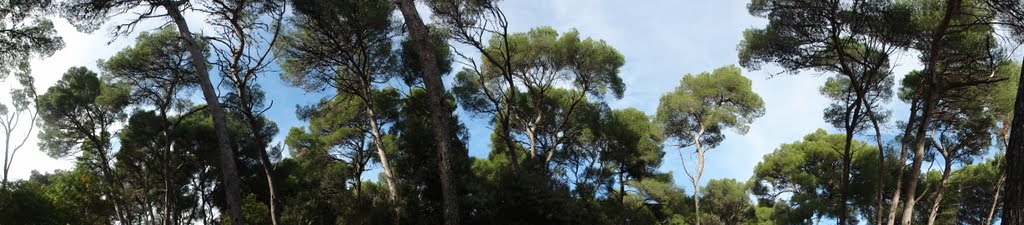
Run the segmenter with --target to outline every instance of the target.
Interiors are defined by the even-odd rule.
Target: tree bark
[[[991,225],[997,209],[998,205],[1000,201],[1001,193],[1004,187],[1003,186],[1006,178],[1004,174],[1000,174],[998,182],[995,188],[995,191],[992,203],[984,223],[986,225]]]
[[[907,183],[906,196],[907,200],[903,210],[901,224],[910,224],[913,217],[914,209],[917,199],[915,199],[917,183],[925,150],[925,136],[932,114],[933,109],[937,103],[940,86],[935,73],[941,51],[943,38],[950,26],[951,21],[954,15],[958,14],[961,6],[962,0],[950,0],[946,2],[946,8],[942,19],[933,35],[930,45],[929,61],[925,64],[925,68],[921,82],[918,87],[918,90],[923,92],[925,99],[920,124],[917,130],[915,140],[915,155]]]
[[[1018,85],[1018,90],[1014,106],[1014,115],[1011,126],[1010,137],[1005,157],[1004,176],[1006,176],[1006,181],[1004,184],[1004,188],[1002,220],[1002,224],[1007,225],[1013,225],[1024,224],[1024,79]],[[1024,74],[1024,69],[1021,73]]]
[[[395,225],[399,224],[401,213],[401,205],[399,199],[398,189],[396,179],[394,176],[393,170],[385,150],[382,138],[382,133],[376,118],[378,116],[372,109],[373,105],[368,103],[366,112],[368,116],[371,130],[370,131],[373,138],[373,143],[377,151],[378,157],[381,163],[382,169],[389,192],[389,199],[394,204],[395,218]],[[368,97],[371,94],[367,94]]]
[[[931,114],[933,110],[937,98],[931,90],[928,90],[926,94],[926,98],[920,125],[917,130],[915,140],[915,153],[911,167],[907,183],[906,196],[906,202],[903,209],[902,216],[900,224],[911,224],[913,216],[914,210],[913,210],[917,200],[916,197],[917,182],[920,175],[921,168],[925,151],[925,139],[927,126],[931,118]]]
[[[696,156],[697,154],[697,159],[695,175],[690,174],[686,168],[685,163],[683,164],[683,169],[690,178],[694,189],[693,194],[693,198],[695,209],[695,225],[701,225],[700,215],[699,198],[699,194],[700,188],[699,183],[702,175],[704,164],[705,151],[700,141],[700,137],[704,134],[705,130],[704,126],[702,124],[698,130],[696,134],[693,138],[695,150]],[[685,160],[682,155],[682,153],[680,153],[681,162],[685,162]]]
[[[449,111],[440,70],[437,66],[438,61],[432,54],[429,36],[429,31],[421,19],[412,0],[400,0],[396,2],[405,19],[405,23],[415,47],[422,66],[423,81],[429,96],[431,117],[431,121],[435,130],[434,134],[439,158],[438,165],[442,188],[444,225],[455,225],[460,224],[459,202],[456,196],[457,190],[451,170],[451,159],[449,129]]]
[[[878,148],[879,164],[877,174],[878,178],[877,183],[876,207],[875,224],[882,224],[883,222],[884,193],[885,193],[884,189],[885,165],[886,164],[885,159],[884,145],[882,139],[882,135],[880,131],[880,126],[878,122],[878,119],[874,113],[870,105],[866,105],[865,109],[872,123],[875,133],[875,140]]]
[[[239,178],[233,150],[230,143],[230,135],[228,132],[225,113],[220,104],[209,76],[209,70],[203,52],[199,47],[190,30],[177,5],[170,2],[164,2],[163,6],[176,25],[191,55],[192,62],[198,74],[201,89],[209,109],[214,125],[218,141],[219,155],[221,162],[222,177],[224,184],[225,199],[227,204],[227,213],[230,217],[230,221],[232,225],[243,225],[244,221],[242,216],[241,203],[240,178]]]
[[[927,221],[927,225],[933,225],[937,216],[941,202],[945,197],[944,193],[947,183],[952,172],[952,159],[947,158],[944,167],[943,173],[939,185],[936,190],[933,204],[932,204],[930,213]]]
[[[263,131],[263,125],[260,118],[254,113],[252,100],[250,96],[252,91],[245,84],[239,85],[236,84],[236,88],[239,92],[241,109],[248,124],[253,133],[253,138],[256,143],[259,159],[261,169],[264,174],[267,183],[268,197],[267,201],[272,225],[278,225],[278,217],[279,211],[277,208],[277,194],[273,178],[273,165],[267,153],[267,147],[264,141],[269,141]],[[237,73],[232,76],[234,76],[238,79]]]
[[[699,190],[700,192],[699,184],[703,169],[704,163],[704,151],[700,147],[698,143],[697,157],[698,155],[697,169],[695,177],[693,180],[694,191],[693,195],[695,210],[695,219],[696,225],[700,225],[701,223],[700,217]]]
[[[840,183],[840,191],[841,201],[839,207],[838,224],[843,225],[847,225],[848,209],[847,204],[849,197],[849,183],[852,164],[852,148],[853,136],[859,122],[862,96],[858,94],[858,97],[854,100],[853,107],[846,110],[845,115],[846,116],[845,121],[846,121],[845,128],[846,132],[842,163],[842,180]]]
[[[899,167],[897,169],[896,182],[891,199],[886,225],[894,225],[901,200],[901,194],[903,190],[903,183],[905,168],[904,163],[906,162],[909,148],[910,139],[910,135],[905,135],[901,139],[901,150],[898,163]],[[908,120],[905,128],[904,129],[904,134],[908,134],[913,132],[913,125],[916,120],[916,114],[919,106],[917,98],[911,101],[911,106]]]

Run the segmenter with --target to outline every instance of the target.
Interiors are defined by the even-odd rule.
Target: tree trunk
[[[1005,157],[1004,175],[1006,178],[1004,189],[1005,194],[1003,200],[1002,224],[1007,225],[1015,225],[1024,224],[1024,79],[1019,83],[1014,108],[1014,115],[1011,126],[1010,137]],[[1021,73],[1024,74],[1024,69]]]
[[[221,162],[222,177],[224,184],[224,190],[227,207],[227,213],[230,217],[230,221],[232,225],[243,225],[244,221],[242,216],[240,182],[236,165],[234,153],[230,143],[230,135],[228,132],[225,113],[219,102],[208,73],[207,63],[202,50],[198,47],[186,22],[178,8],[178,6],[166,1],[163,6],[176,25],[182,37],[185,41],[191,56],[192,63],[198,74],[201,88],[213,121],[218,141],[219,155]]]
[[[164,133],[165,143],[163,157],[163,165],[164,193],[163,203],[164,213],[162,220],[162,225],[169,225],[173,224],[171,217],[171,211],[172,206],[171,201],[171,197],[174,193],[172,192],[171,183],[171,170],[169,164],[173,161],[170,159],[171,147],[171,133],[169,127],[166,126],[166,113],[161,113],[162,118],[164,118],[165,126]]]
[[[277,225],[278,221],[277,214],[278,214],[276,206],[276,191],[272,177],[271,163],[265,149],[264,150],[260,150],[261,164],[262,169],[265,174],[265,178],[267,182],[267,185],[269,197],[268,202],[272,224]]]
[[[943,38],[950,26],[951,21],[954,15],[958,15],[961,6],[962,0],[950,0],[946,2],[946,8],[942,19],[933,35],[931,42],[929,61],[925,64],[925,68],[922,79],[918,87],[918,91],[923,91],[925,99],[920,124],[916,133],[915,142],[915,155],[907,183],[907,201],[904,207],[901,221],[903,225],[910,224],[913,217],[914,209],[917,199],[915,199],[917,183],[925,150],[925,136],[932,114],[933,109],[937,103],[938,99],[938,95],[941,87],[936,79],[935,72],[941,52]]]
[[[704,152],[698,146],[698,150],[697,156],[698,154],[697,170],[695,178],[693,181],[694,191],[693,195],[695,208],[695,217],[696,225],[701,225],[700,215],[699,194],[700,189],[699,184],[704,164]]]
[[[899,210],[899,204],[901,200],[901,194],[903,190],[903,182],[905,170],[905,166],[903,166],[907,159],[907,154],[909,149],[910,135],[905,135],[901,138],[901,150],[898,165],[900,165],[897,169],[896,183],[894,189],[893,188],[894,193],[891,199],[886,225],[894,225],[895,223],[897,213]],[[918,100],[914,98],[911,102],[910,112],[908,121],[904,130],[904,134],[907,134],[913,132],[913,125],[916,118],[916,113],[919,107]]]
[[[929,123],[931,118],[931,114],[936,103],[937,98],[933,92],[934,91],[928,90],[926,94],[926,98],[921,120],[918,122],[920,125],[917,130],[915,140],[915,153],[911,167],[907,183],[906,196],[906,202],[903,209],[902,216],[900,224],[911,224],[914,212],[913,210],[917,200],[916,195],[917,184],[923,162],[923,158],[925,153],[925,142],[927,126]]]
[[[703,172],[705,152],[702,145],[701,146],[700,138],[703,134],[705,128],[701,125],[693,139],[695,148],[695,151],[697,155],[697,159],[695,175],[686,174],[690,176],[692,184],[694,188],[693,195],[694,204],[695,208],[695,224],[700,225],[701,223],[700,216],[701,218],[699,203],[699,190],[700,192],[699,183]],[[684,164],[683,166],[684,172],[687,171]],[[685,162],[681,155],[681,160]]]
[[[852,150],[851,152],[853,134],[856,128],[857,121],[856,121],[859,116],[860,104],[860,100],[856,99],[853,109],[847,110],[846,115],[846,121],[847,119],[845,142],[843,153],[842,172],[842,180],[840,183],[840,199],[841,201],[839,207],[838,224],[843,225],[847,225],[848,209],[847,204],[849,197],[849,191],[848,189],[852,164]],[[851,115],[851,110],[852,112],[852,118]]]
[[[927,225],[933,225],[937,216],[941,203],[945,197],[944,193],[947,183],[952,172],[952,159],[947,158],[944,167],[943,173],[939,185],[936,190],[933,204],[932,204],[930,213],[928,218]]]
[[[263,128],[260,119],[254,113],[250,104],[254,104],[250,97],[251,90],[245,85],[236,85],[241,99],[241,107],[245,116],[249,126],[253,133],[253,136],[257,146],[257,150],[259,154],[261,169],[265,176],[269,196],[267,201],[272,225],[278,225],[278,216],[276,188],[274,184],[272,164],[267,153],[267,147],[264,141],[269,141],[266,136],[262,131]]]
[[[258,148],[260,159],[260,164],[261,168],[264,173],[267,184],[268,194],[269,195],[268,204],[270,212],[271,221],[273,225],[278,225],[278,213],[276,201],[277,197],[272,174],[272,164],[266,151],[266,146],[262,143],[265,137],[261,133],[255,122],[253,122],[251,118],[250,127],[257,133],[256,138],[259,143],[260,148]]]
[[[381,163],[382,169],[389,192],[389,199],[394,204],[395,218],[395,224],[398,225],[401,217],[401,205],[399,199],[398,189],[395,177],[394,176],[393,170],[387,157],[382,138],[382,133],[376,119],[378,115],[372,109],[373,105],[368,103],[367,114],[369,118],[370,127],[371,134],[373,138],[373,143],[377,151],[378,156]]]
[[[693,198],[695,209],[695,224],[700,225],[699,191],[699,183],[703,171],[705,151],[700,141],[700,137],[704,135],[705,129],[703,125],[701,125],[693,137],[693,141],[695,149],[695,153],[697,156],[696,170],[694,174],[690,173],[685,164],[686,159],[684,158],[681,149],[679,153],[681,162],[683,163],[682,167],[685,174],[690,178],[693,189]]]
[[[434,128],[434,134],[439,158],[438,165],[442,188],[444,225],[455,225],[460,224],[459,204],[457,197],[457,190],[452,173],[449,130],[450,119],[448,105],[445,96],[446,92],[441,78],[442,74],[437,66],[438,61],[432,53],[428,29],[424,24],[415,8],[414,0],[401,0],[396,2],[405,19],[405,23],[418,54],[422,67],[423,81],[429,96],[431,116],[431,121]]]
[[[10,157],[9,153],[10,147],[10,139],[12,135],[10,130],[6,130],[5,137],[6,135],[5,142],[4,159],[3,164],[4,162],[3,169],[3,176],[2,187],[0,187],[0,190],[6,190],[8,185],[8,181],[10,164]]]
[[[1006,178],[1004,174],[1000,174],[998,182],[995,188],[995,192],[993,198],[992,203],[984,223],[986,225],[991,225],[1000,200],[1001,191],[1003,190],[1003,186]]]
[[[880,131],[880,126],[878,122],[878,119],[869,105],[864,107],[871,120],[875,133],[875,139],[879,153],[878,155],[879,163],[877,174],[878,178],[877,183],[876,207],[875,224],[883,224],[883,203],[885,190],[884,190],[885,164],[885,158],[884,145],[882,139],[882,135]]]

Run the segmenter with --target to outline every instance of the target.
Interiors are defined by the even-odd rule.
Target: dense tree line
[[[741,67],[731,65],[681,77],[678,86],[661,96],[656,112],[608,106],[627,91],[620,70],[628,61],[613,45],[580,31],[538,27],[523,31],[509,31],[510,20],[495,1],[435,0],[418,2],[410,0],[115,0],[0,1],[0,78],[12,78],[21,86],[11,90],[11,102],[0,104],[0,127],[5,137],[2,186],[0,190],[0,224],[675,224],[921,224],[1018,224],[1024,219],[1021,170],[1024,125],[1019,62],[1012,59],[1012,49],[1024,40],[1024,2],[1004,0],[926,0],[892,1],[751,0],[749,14],[768,20],[766,25],[745,30],[738,46],[739,65],[753,71],[772,64],[788,74],[812,72],[829,76],[819,90],[832,103],[821,113],[837,134],[820,129],[764,155],[749,178],[702,179],[707,154],[726,141],[726,134],[744,135],[768,109]],[[112,38],[125,38],[143,21],[164,22],[160,28],[139,32],[133,44],[90,68],[70,67],[52,87],[37,92],[28,61],[34,57],[48,57],[65,45],[48,18],[66,17],[82,32],[110,29]],[[295,115],[307,125],[280,129],[264,112],[273,106],[259,82],[275,80],[325,97],[314,104],[296,106]],[[75,161],[75,168],[10,181],[8,171],[28,137],[14,135],[38,130],[39,149],[54,158]],[[469,157],[467,116],[488,120],[492,132],[487,157]],[[893,74],[895,57],[916,57],[922,66],[907,74]],[[659,170],[666,157],[680,157],[683,175]],[[205,24],[190,24],[183,13],[206,16]],[[910,106],[906,113],[887,106],[894,98]],[[272,142],[281,129],[288,129],[282,143]],[[677,176],[686,176],[689,185],[673,183]],[[127,21],[107,21],[118,15],[131,15]],[[431,18],[420,17],[425,8]]]

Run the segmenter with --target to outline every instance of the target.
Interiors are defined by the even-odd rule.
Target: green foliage
[[[954,208],[955,214],[955,218],[949,218],[946,220],[958,221],[957,224],[983,224],[994,203],[996,203],[994,217],[999,219],[1002,207],[999,204],[1001,199],[995,199],[995,192],[999,189],[1003,188],[1001,179],[1005,179],[1001,168],[1003,164],[1004,157],[997,155],[995,159],[989,159],[982,163],[965,166],[951,177],[947,195],[951,197],[948,204],[944,204],[943,208],[950,207]]]
[[[596,110],[602,106],[603,98],[608,95],[621,98],[625,87],[619,75],[619,69],[624,63],[624,57],[616,50],[603,41],[580,38],[578,32],[574,30],[561,34],[549,27],[539,27],[524,33],[512,33],[507,36],[492,36],[485,49],[481,46],[483,62],[472,68],[465,68],[456,74],[454,86],[452,90],[461,106],[467,111],[480,115],[492,116],[494,122],[497,141],[496,150],[513,157],[513,163],[519,163],[518,154],[523,153],[528,160],[521,163],[524,168],[548,171],[560,169],[549,167],[565,155],[572,154],[569,142],[575,141],[583,131],[587,120],[593,120]],[[517,169],[521,165],[513,164]]]
[[[286,33],[276,49],[283,72],[282,79],[294,86],[303,88],[308,91],[319,91],[331,86],[339,92],[361,95],[374,84],[385,82],[393,76],[396,60],[392,51],[393,39],[395,31],[392,19],[393,3],[381,0],[335,1],[328,0],[304,0],[292,2],[296,16],[292,17],[289,22],[296,28]]]
[[[42,124],[40,135],[40,146],[52,157],[56,158],[69,156],[75,153],[76,149],[92,155],[106,155],[111,135],[108,129],[112,124],[123,119],[125,115],[122,110],[128,103],[127,91],[121,87],[102,82],[96,74],[83,67],[69,68],[60,81],[39,97],[38,107]]]
[[[33,173],[30,179],[17,182],[8,190],[0,191],[0,216],[0,223],[7,224],[108,224],[114,214],[113,207],[110,197],[101,193],[104,184],[100,179],[84,168],[79,167],[71,171],[57,171],[51,174],[43,174]]]
[[[511,84],[522,85],[533,98],[545,96],[545,92],[553,88],[556,83],[564,83],[572,85],[573,89],[583,94],[599,95],[610,94],[620,98],[624,92],[625,88],[619,75],[619,69],[624,63],[624,57],[616,50],[603,41],[590,39],[580,39],[578,31],[574,30],[561,34],[549,27],[539,27],[524,33],[513,33],[505,40],[499,37],[492,37],[486,50],[486,54],[508,53],[511,59],[492,62],[486,59],[479,70],[468,68],[456,74],[456,83],[453,89],[461,105],[473,112],[484,113],[495,112],[502,104],[495,101],[508,93],[502,94]],[[512,77],[504,78],[498,65],[511,65]]]
[[[395,172],[402,189],[399,193],[404,193],[403,205],[406,224],[439,224],[443,223],[441,182],[437,177],[439,173],[437,148],[433,134],[434,130],[430,118],[429,99],[425,90],[421,89],[412,89],[409,93],[401,102],[400,117],[394,126],[393,132],[397,143],[393,149]],[[476,182],[470,169],[471,163],[465,143],[468,138],[467,132],[454,113],[455,105],[454,97],[449,96],[449,109],[453,110],[450,117],[451,132],[448,150],[452,155],[451,160],[453,180],[464,184]],[[470,194],[466,185],[462,185],[456,192],[460,197]],[[472,208],[465,200],[460,208]],[[463,218],[469,217],[469,213],[464,213]]]
[[[422,83],[423,76],[420,72],[422,68],[418,59],[416,49],[412,40],[407,38],[401,41],[401,48],[398,53],[402,64],[399,68],[403,81],[408,85],[413,86]],[[438,66],[440,74],[444,75],[449,74],[452,70],[453,57],[449,47],[439,28],[431,28],[431,41],[430,45],[432,48],[434,56],[438,61]]]
[[[753,0],[746,6],[751,15],[770,20],[764,28],[749,29],[743,32],[743,40],[738,46],[740,64],[745,68],[758,69],[765,63],[776,63],[789,73],[794,73],[804,70],[811,70],[840,73],[846,76],[859,77],[861,71],[883,71],[888,55],[892,51],[910,44],[910,38],[916,34],[913,25],[907,22],[914,12],[910,9],[911,4],[900,4],[893,1],[864,1],[857,4],[842,4],[825,1],[805,0]]]
[[[733,179],[724,179],[718,180],[714,179],[708,181],[705,187],[701,189],[701,197],[707,212],[715,216],[717,220],[724,224],[742,224],[751,219],[754,210],[749,197],[747,185],[743,182],[739,182]],[[702,220],[703,223],[709,220]]]
[[[841,154],[845,141],[845,135],[829,134],[820,129],[813,133],[806,135],[803,140],[788,144],[784,144],[774,151],[764,156],[764,160],[756,165],[754,175],[751,179],[753,194],[763,201],[776,201],[780,199],[792,209],[787,212],[787,221],[793,223],[809,222],[818,217],[835,218],[838,213],[838,206],[843,203],[839,199],[839,183],[842,177],[841,172],[835,168],[841,168]],[[854,170],[851,180],[855,181],[852,187],[857,187],[859,182],[865,183],[863,188],[854,188],[853,199],[863,198],[870,199],[874,196],[872,179],[877,163],[877,149],[860,141],[855,141],[852,148],[855,154],[853,158],[854,168],[865,168],[865,171]],[[874,159],[876,166],[870,166]],[[856,205],[870,206],[870,203]],[[784,195],[790,195],[787,200]]]
[[[51,6],[51,1],[13,1],[0,4],[0,48],[11,51],[0,53],[0,77],[14,73],[24,88],[12,90],[14,111],[39,107],[41,148],[53,157],[77,157],[75,170],[38,175],[0,190],[0,224],[228,224],[226,193],[214,123],[206,106],[191,106],[189,94],[203,73],[192,57],[214,58],[231,88],[222,96],[231,148],[241,181],[243,222],[256,224],[320,224],[442,224],[445,220],[437,150],[428,94],[423,90],[416,44],[402,33],[393,0],[294,0],[288,23],[257,23],[280,8],[282,1],[189,1],[75,0],[63,2],[62,14],[81,30],[93,31],[112,14],[154,9],[157,13],[195,8],[202,13],[230,13],[210,20],[215,27],[240,25],[244,32],[285,27],[278,39],[249,40],[273,33],[240,34],[217,29],[198,43],[203,52],[193,56],[174,25],[139,34],[134,45],[99,63],[103,77],[82,67],[71,68],[58,83],[37,98],[26,61],[33,55],[47,56],[63,46],[48,20],[34,20]],[[866,222],[890,206],[875,200],[878,195],[890,199],[901,163],[890,149],[882,150],[853,138],[819,130],[764,156],[747,183],[728,178],[712,179],[689,196],[662,167],[666,138],[681,148],[697,145],[699,155],[723,143],[727,129],[745,135],[754,120],[765,114],[765,104],[738,66],[682,76],[678,87],[661,97],[655,116],[634,108],[611,108],[605,98],[621,98],[626,88],[620,75],[626,57],[604,41],[544,27],[502,36],[506,20],[494,1],[428,1],[435,24],[427,42],[443,74],[451,72],[454,52],[448,42],[468,43],[482,52],[480,62],[460,54],[468,68],[457,71],[447,98],[451,172],[463,224],[789,224],[810,224],[848,216],[851,224]],[[1020,70],[1018,63],[1005,62],[991,25],[969,23],[1014,16],[994,14],[984,0],[967,0],[940,42],[934,42],[946,5],[940,0],[878,1],[751,0],[747,10],[769,24],[745,31],[738,53],[742,67],[757,69],[766,64],[779,65],[785,73],[812,71],[830,75],[818,91],[833,102],[823,112],[826,122],[857,135],[874,119],[885,129],[891,112],[884,107],[893,94],[892,56],[910,50],[932,63],[902,79],[899,97],[918,106],[925,97],[936,97],[926,134],[895,134],[901,137],[928,137],[926,161],[947,163],[946,171],[911,172],[908,177],[922,177],[914,194],[923,197],[912,222],[924,224],[943,172],[951,172],[938,213],[938,224],[984,224],[1002,185],[1001,156],[972,165],[990,150],[994,133],[1005,143]],[[227,52],[243,43],[254,49],[272,47],[286,84],[331,96],[309,106],[297,106],[296,115],[308,125],[291,128],[284,140],[291,157],[278,158],[282,147],[268,147],[278,130],[273,119],[260,116],[267,96],[253,77],[266,75],[267,64],[246,51]],[[486,158],[469,157],[467,128],[460,121],[457,105],[465,112],[491,119],[490,153]],[[394,176],[371,174],[388,159]],[[136,22],[114,27],[115,36],[130,33]],[[479,44],[464,35],[467,31],[481,33]],[[28,38],[8,35],[24,27]],[[138,21],[165,16],[143,13]],[[841,196],[843,184],[849,184],[849,196]],[[848,177],[839,171],[850,161]],[[0,105],[0,115],[15,112]],[[923,126],[914,116],[910,128]],[[271,200],[268,178],[276,188]],[[695,213],[694,200],[705,210]],[[851,152],[842,151],[851,138]],[[842,216],[840,206],[852,208]],[[274,205],[277,215],[267,214]]]
[[[58,36],[53,24],[50,20],[44,17],[55,7],[53,0],[39,0],[37,1],[5,1],[0,4],[0,49],[4,49],[0,56],[0,81],[13,73],[20,77],[30,75],[29,61],[34,57],[48,57],[65,46],[62,38]]]
[[[741,134],[745,134],[754,119],[764,114],[764,102],[751,88],[751,81],[741,74],[740,68],[733,66],[728,66],[717,69],[710,73],[706,72],[699,74],[688,74],[684,76],[674,91],[661,96],[661,103],[658,108],[657,120],[661,123],[666,136],[674,140],[682,147],[694,145],[697,141],[707,149],[717,146],[724,138],[723,130],[732,129]]]
[[[660,132],[659,126],[647,115],[643,112],[634,108],[629,108],[618,110],[613,110],[607,118],[602,120],[600,127],[610,145],[608,152],[601,154],[601,160],[610,161],[622,167],[620,172],[629,174],[629,176],[639,179],[657,174],[657,169],[661,164],[664,154],[662,147],[663,136]]]
[[[98,64],[104,74],[110,76],[114,82],[121,82],[129,84],[133,104],[142,105],[154,105],[160,110],[188,109],[187,100],[179,94],[188,92],[198,86],[198,74],[192,65],[191,56],[184,41],[180,38],[175,26],[165,26],[152,33],[142,32],[136,39],[135,45],[122,50],[106,60],[100,60]],[[205,42],[200,45],[205,49]]]

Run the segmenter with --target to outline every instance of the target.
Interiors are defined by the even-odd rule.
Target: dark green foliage
[[[820,129],[814,133],[805,136],[803,140],[788,144],[784,144],[773,152],[764,156],[764,160],[755,167],[754,175],[751,179],[753,194],[763,201],[779,201],[792,207],[787,213],[787,221],[795,223],[803,223],[815,220],[819,217],[832,218],[837,217],[839,202],[839,184],[842,176],[840,171],[841,155],[839,151],[843,148],[845,136],[838,134],[829,134]],[[877,166],[877,149],[860,141],[855,141],[853,147],[855,149],[854,168],[865,168],[864,171],[854,170],[852,187],[864,186],[855,189],[851,197],[856,202],[858,198],[864,198],[863,203],[854,204],[861,207],[872,207],[871,200],[874,193],[873,185],[877,180],[872,165]],[[790,195],[787,200],[781,196]]]
[[[182,36],[183,28],[170,25],[139,34],[134,45],[99,63],[102,76],[82,67],[70,68],[58,83],[37,98],[25,63],[33,56],[47,56],[63,46],[48,20],[34,20],[54,10],[52,1],[15,1],[0,3],[0,49],[0,77],[14,73],[24,88],[12,90],[16,111],[39,107],[40,147],[53,157],[76,159],[75,170],[33,175],[0,189],[0,224],[275,224],[373,224],[418,225],[453,223],[449,212],[457,212],[458,224],[732,225],[815,224],[831,220],[875,224],[881,213],[907,205],[888,202],[898,191],[893,184],[901,178],[913,178],[910,195],[919,200],[910,222],[924,225],[934,210],[937,224],[987,224],[1004,213],[1000,200],[1006,178],[1001,154],[985,159],[996,143],[1007,144],[1020,69],[1017,63],[1007,62],[993,26],[978,21],[1014,22],[1015,11],[991,9],[997,1],[963,0],[961,14],[945,13],[952,0],[870,1],[754,0],[747,6],[750,14],[767,20],[767,25],[745,31],[738,50],[739,64],[753,70],[769,64],[781,66],[784,73],[821,72],[829,76],[818,92],[833,102],[824,111],[824,121],[846,132],[838,135],[819,130],[763,156],[748,181],[716,177],[701,185],[704,153],[725,143],[726,132],[745,134],[767,107],[739,66],[725,66],[712,71],[681,76],[679,86],[662,96],[655,115],[609,103],[607,97],[622,98],[626,87],[620,75],[626,57],[604,41],[546,27],[511,33],[496,1],[442,0],[425,2],[435,23],[428,29],[404,29],[395,11],[411,1],[361,0],[221,1],[75,0],[62,2],[59,11],[81,30],[93,31],[114,13],[141,13],[113,29],[114,35],[130,34],[138,22],[190,10],[211,16],[203,37]],[[262,89],[256,77],[270,75],[270,59],[276,59],[285,84],[330,95],[315,104],[297,107],[296,114],[306,125],[291,128],[281,144],[273,146],[277,121],[262,115],[270,97],[283,89]],[[914,107],[909,120],[890,130],[888,102],[894,93],[893,57],[910,49],[928,65],[902,78],[898,96]],[[667,140],[682,153],[693,146],[700,157],[697,173],[685,172],[693,183],[684,190],[663,167]],[[459,112],[485,117],[494,131],[490,138],[488,157],[470,158],[468,130]],[[214,64],[227,86],[205,106],[192,105],[191,95]],[[899,155],[943,166],[905,173],[896,151],[918,137],[926,151]],[[441,74],[452,73],[453,54],[466,61],[451,81],[450,93],[435,85],[426,92],[426,68],[436,66]],[[867,127],[895,134],[894,143],[864,143]],[[223,105],[225,119],[219,136],[211,117],[216,105]],[[241,217],[229,218],[229,196],[241,196]],[[447,160],[440,160],[438,137],[447,135]],[[437,66],[420,63],[422,50],[437,58]],[[468,44],[479,52],[457,52],[452,43]],[[292,10],[287,21],[277,18],[286,4]],[[232,190],[229,178],[238,175],[241,190]],[[445,119],[448,132],[439,133],[435,122]],[[25,37],[10,37],[12,28],[31,33]],[[924,128],[922,132],[895,133],[900,129]],[[278,39],[270,38],[279,24],[283,28]],[[249,52],[275,51],[266,58]],[[234,165],[238,174],[223,173]],[[956,29],[941,31],[947,23]],[[1017,28],[1007,33],[1020,36]]]
[[[48,57],[64,46],[63,39],[57,35],[52,22],[44,17],[54,10],[55,4],[52,0],[11,0],[0,2],[0,49],[4,49],[0,56],[0,81],[12,73],[22,76],[30,74],[29,60],[35,57]]]
[[[484,55],[481,64],[466,68],[456,74],[453,91],[463,109],[476,114],[492,117],[498,136],[499,150],[512,157],[513,167],[533,167],[548,171],[556,155],[565,153],[564,145],[582,132],[578,114],[585,114],[590,104],[600,105],[606,95],[621,98],[625,88],[618,71],[624,63],[624,57],[616,50],[603,41],[590,39],[581,39],[575,30],[560,34],[550,27],[539,27],[524,33],[513,33],[504,38],[500,36],[492,36],[485,49],[481,47]],[[520,162],[517,155],[519,151],[516,142],[522,143],[526,161]],[[493,55],[509,55],[498,60]]]
[[[402,189],[399,193],[405,193],[402,201],[406,210],[403,221],[407,224],[442,224],[442,193],[440,181],[436,176],[438,159],[430,118],[427,94],[423,89],[412,89],[408,95],[401,101],[400,117],[394,128],[396,142],[394,153],[395,172]],[[458,117],[452,113],[449,127],[456,128],[451,130],[449,149],[454,157],[451,159],[452,171],[455,182],[465,184],[476,182],[470,169],[472,161],[468,156],[468,150],[465,146],[468,136],[464,127],[458,121]],[[471,194],[465,185],[455,192],[460,196],[465,196]],[[454,98],[449,96],[449,109],[455,109]],[[467,205],[459,208],[471,208]],[[463,217],[468,217],[468,213],[464,213]]]
[[[0,216],[0,224],[85,224],[92,225],[109,224],[110,218],[114,216],[113,203],[109,200],[110,196],[102,194],[103,183],[100,178],[94,175],[86,169],[80,167],[70,171],[57,171],[51,174],[39,174],[34,171],[30,179],[17,182],[8,190],[0,191]]]
[[[705,187],[701,189],[702,193],[701,196],[708,213],[714,215],[723,224],[742,224],[753,218],[754,210],[748,192],[748,188],[746,183],[737,181],[733,179],[723,179],[721,180],[709,180]]]
[[[682,146],[690,146],[698,143],[708,149],[715,147],[724,140],[723,130],[732,129],[741,134],[745,134],[753,120],[763,115],[765,111],[763,101],[758,94],[751,90],[751,80],[743,76],[740,68],[733,66],[726,66],[715,70],[711,73],[691,74],[684,76],[674,91],[662,96],[658,111],[658,121],[662,123],[665,134]]]
[[[112,124],[123,119],[126,115],[121,111],[128,103],[127,91],[120,87],[102,82],[96,74],[83,67],[75,67],[68,70],[57,84],[47,90],[45,94],[40,96],[38,104],[42,127],[40,135],[41,146],[51,157],[65,157],[73,154],[77,151],[82,151],[94,157],[107,157],[111,134],[109,129]]]

